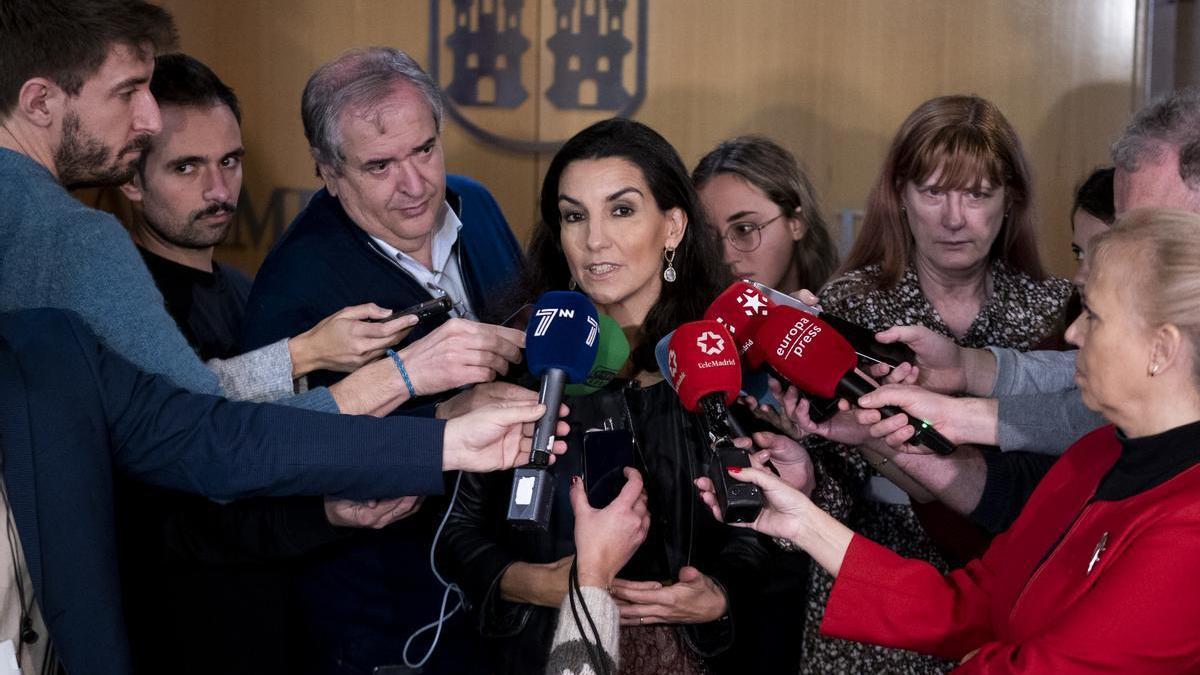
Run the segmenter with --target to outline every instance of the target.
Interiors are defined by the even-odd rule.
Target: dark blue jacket
[[[399,663],[405,640],[415,629],[435,619],[444,592],[429,568],[429,547],[443,503],[427,502],[418,513],[381,531],[359,532],[310,556],[301,578],[301,601],[311,634],[302,642],[313,650],[303,661],[314,664],[311,672],[346,674],[370,673],[375,666]],[[397,311],[431,298],[430,292],[375,248],[368,235],[351,220],[338,199],[321,189],[298,216],[268,254],[256,276],[246,310],[242,348],[251,349],[307,330],[334,312],[348,306],[371,302]],[[487,318],[503,289],[516,279],[523,263],[522,251],[492,195],[478,181],[450,174],[447,178],[447,201],[463,223],[456,246],[466,286],[475,314]],[[425,667],[424,673],[483,672],[475,631],[460,612],[447,624],[434,657]],[[398,414],[430,414],[431,396],[406,404]],[[308,377],[311,384],[329,385],[344,377],[344,373],[316,373]],[[433,323],[412,330],[405,343],[421,338],[439,324]],[[428,643],[426,638],[412,652],[418,658]]]
[[[69,673],[129,675],[132,671],[122,614],[113,519],[113,469],[155,485],[229,499],[258,495],[328,494],[360,499],[409,494],[437,494],[442,490],[442,422],[424,419],[383,419],[329,415],[276,405],[241,403],[184,391],[160,376],[148,375],[102,345],[74,313],[43,309],[0,315],[0,448],[8,496],[37,598],[58,653]]]
[[[398,311],[432,298],[428,290],[386,258],[374,246],[367,234],[350,219],[338,200],[323,189],[317,192],[268,253],[257,273],[247,305],[243,328],[242,350],[251,350],[309,330],[324,318],[348,306],[370,302]],[[491,302],[514,280],[523,263],[523,252],[492,195],[477,180],[448,174],[446,198],[463,224],[456,246],[464,275],[464,282],[476,315],[486,316]],[[311,384],[322,385],[339,380],[345,374],[329,373],[309,377]],[[418,339],[436,327],[436,323],[419,327],[410,334],[408,341]]]

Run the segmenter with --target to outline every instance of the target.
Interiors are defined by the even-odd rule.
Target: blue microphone
[[[555,484],[547,473],[565,384],[586,382],[598,351],[599,323],[598,314],[592,302],[580,292],[552,291],[542,295],[534,306],[526,332],[526,361],[531,374],[542,377],[538,401],[546,406],[545,412],[535,425],[530,463],[515,470],[508,515],[509,522],[521,529],[547,529]]]

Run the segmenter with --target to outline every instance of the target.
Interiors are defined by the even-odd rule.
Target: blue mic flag
[[[526,332],[526,360],[531,373],[536,376],[541,376],[551,369],[562,370],[568,383],[585,382],[595,360],[599,344],[599,329],[598,314],[592,302],[581,293],[568,291],[550,291],[542,295],[534,306]]]

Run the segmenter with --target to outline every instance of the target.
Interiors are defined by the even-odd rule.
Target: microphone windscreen
[[[598,318],[599,324],[599,340],[597,353],[587,377],[583,383],[566,385],[565,393],[574,396],[587,395],[601,389],[610,383],[627,362],[631,351],[629,342],[619,324],[608,315],[600,314]]]
[[[682,324],[676,329],[669,343],[668,368],[672,383],[685,409],[692,413],[698,411],[700,400],[709,394],[718,393],[722,394],[725,404],[729,405],[736,399],[741,387],[741,366],[733,339],[721,324],[711,319]]]
[[[598,314],[592,302],[581,293],[569,291],[550,291],[542,295],[534,306],[526,332],[526,359],[531,374],[541,377],[550,369],[558,369],[564,372],[568,383],[577,383],[585,381],[595,360],[598,349],[599,325]]]
[[[827,398],[835,397],[838,384],[844,375],[857,365],[857,356],[851,345],[825,322],[812,315],[790,307],[776,306],[771,316],[762,322],[758,329],[759,348],[767,363],[792,384],[807,393]]]
[[[723,325],[737,343],[738,354],[744,359],[751,368],[758,368],[763,362],[758,350],[754,348],[758,326],[768,317],[773,306],[764,294],[747,281],[735,281],[710,304],[704,315],[704,319],[717,321]]]
[[[655,350],[655,355],[657,364],[664,379],[674,387],[673,377],[670,371],[669,360],[670,341],[674,334],[673,330],[658,341]]]

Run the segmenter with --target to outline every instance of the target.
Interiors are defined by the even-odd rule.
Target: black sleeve
[[[326,517],[323,497],[253,498],[222,505],[199,497],[175,493],[166,500],[154,500],[164,508],[161,517],[161,532],[167,555],[172,559],[214,565],[257,563],[288,559],[304,554],[326,544],[350,536],[354,529],[333,527]]]
[[[268,495],[333,495],[356,499],[389,498],[402,495],[442,494],[442,440],[445,422],[427,419],[334,415],[269,404],[233,402],[180,389],[164,377],[146,374],[101,344],[78,319],[70,321],[91,373],[78,378],[93,385],[104,408],[104,423],[116,467],[125,475],[154,485],[203,494],[216,500]],[[56,359],[58,354],[30,354],[34,358]]]
[[[437,566],[445,572],[447,579],[457,584],[464,592],[466,609],[476,615],[480,632],[488,637],[505,637],[515,635],[524,628],[534,606],[509,602],[500,598],[500,580],[508,567],[519,560],[500,544],[500,528],[508,526],[502,515],[506,512],[512,473],[506,472],[490,474],[463,474],[459,488],[435,552]]]
[[[726,526],[726,541],[715,560],[701,570],[715,581],[725,593],[728,605],[727,614],[715,621],[703,624],[687,624],[682,626],[684,638],[698,655],[706,658],[718,655],[731,647],[735,637],[734,627],[739,624],[739,620],[753,605],[752,599],[761,583],[761,577],[766,568],[770,553],[767,548],[763,537],[752,530]],[[705,508],[697,516],[712,519],[711,514]]]
[[[968,517],[971,521],[993,533],[1004,532],[1014,522],[1042,478],[1058,458],[1057,456],[1030,452],[1015,451],[1002,453],[990,452],[983,453],[987,466],[987,475],[983,493],[978,504]]]

